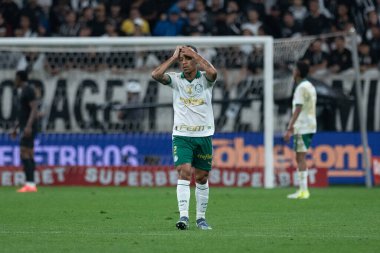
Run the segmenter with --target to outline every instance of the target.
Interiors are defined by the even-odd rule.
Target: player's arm
[[[217,71],[213,65],[196,52],[190,47],[183,47],[181,50],[181,52],[185,55],[192,57],[199,65],[201,69],[203,69],[206,73],[206,77],[208,81],[213,82],[216,80],[217,76]]]
[[[301,104],[297,104],[295,110],[292,115],[291,119],[288,125],[288,127],[284,136],[284,140],[287,142],[289,142],[291,136],[292,136],[294,129],[294,125],[298,118],[302,110],[302,106]]]
[[[174,63],[178,60],[180,49],[181,51],[181,47],[179,46],[177,46],[175,51],[173,55],[168,59],[160,65],[155,69],[153,71],[151,74],[152,78],[157,81],[165,85],[170,84],[171,81],[169,76],[167,75],[165,75],[166,70]]]
[[[34,122],[37,117],[38,111],[38,101],[36,100],[32,100],[29,104],[31,111],[28,119],[27,124],[24,130],[24,136],[30,136],[32,132],[32,127]]]
[[[15,124],[12,129],[10,133],[10,135],[11,139],[15,139],[17,136],[17,130],[19,126],[19,122],[17,121],[16,120]]]

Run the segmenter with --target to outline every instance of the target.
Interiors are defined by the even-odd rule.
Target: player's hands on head
[[[181,53],[186,56],[193,58],[195,57],[197,53],[190,47],[186,46],[183,46],[181,49]]]
[[[176,59],[179,59],[179,57],[181,50],[182,46],[177,46],[174,52],[172,57]]]

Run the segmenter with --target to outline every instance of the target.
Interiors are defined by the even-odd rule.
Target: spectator
[[[234,12],[237,13],[236,22],[242,24],[243,22],[243,15],[239,6],[237,2],[233,0],[227,2],[226,11],[225,9],[226,14]]]
[[[224,9],[224,0],[207,0],[206,3],[208,11],[211,12],[216,13]]]
[[[260,18],[264,19],[266,15],[266,9],[263,0],[246,0],[244,4],[243,10],[256,10]]]
[[[65,16],[65,23],[61,25],[59,31],[59,35],[63,37],[74,37],[79,35],[80,27],[80,23],[77,22],[77,17],[75,12],[73,11],[69,11]]]
[[[47,17],[48,17],[49,11],[49,10],[52,6],[53,2],[53,0],[36,0],[38,1],[38,5],[41,6],[46,16]]]
[[[97,4],[98,6],[98,1],[96,0],[70,0],[70,4],[72,9],[73,10],[77,13],[82,12],[83,9],[86,8],[96,8]]]
[[[79,31],[79,37],[90,37],[92,33],[91,27],[87,26],[81,26],[80,30]]]
[[[313,42],[309,49],[306,52],[303,58],[303,60],[309,64],[310,68],[309,73],[312,75],[323,74],[325,73],[328,62],[328,54],[324,51],[322,49],[322,45],[323,43],[321,39],[317,39],[317,40]]]
[[[122,15],[122,9],[120,4],[119,1],[112,1],[110,5],[109,14],[109,15],[108,19],[110,20],[116,25],[118,33],[122,32],[121,31],[120,28],[124,17]]]
[[[168,16],[168,17],[164,16],[162,20],[158,21],[154,29],[153,35],[158,36],[177,36],[182,34],[183,26],[184,26],[184,22],[180,17],[180,11],[177,7],[173,7],[169,9]]]
[[[249,44],[244,44],[246,45],[241,45],[240,47],[240,51],[241,51],[243,55],[249,55],[253,50],[253,45]],[[253,34],[251,30],[249,29],[243,29],[241,35],[244,36],[253,36]]]
[[[360,44],[358,48],[358,54],[359,58],[360,70],[362,72],[364,72],[372,68],[376,68],[376,67],[378,63],[378,59],[379,55],[377,55],[371,52],[369,44],[363,42],[363,43]]]
[[[351,53],[345,46],[345,41],[344,37],[340,36],[342,37],[337,37],[335,40],[335,49],[331,51],[329,58],[328,65],[329,71],[333,73],[340,73],[352,67],[352,58]]]
[[[79,19],[79,23],[81,27],[92,27],[94,20],[94,9],[90,7],[87,7],[82,9],[82,14]]]
[[[206,6],[203,0],[196,0],[194,10],[199,14],[200,22],[201,22],[208,25],[208,26],[209,31],[212,26],[213,28],[213,20],[212,18],[206,9]]]
[[[334,20],[334,22],[332,26],[332,31],[334,32],[341,31],[345,31],[347,26],[348,25],[352,23],[352,20],[349,14],[348,6],[346,4],[342,3],[341,2],[338,6],[337,10],[337,14]]]
[[[374,8],[369,8],[371,9],[367,9],[366,30],[364,35],[366,40],[371,40],[373,37],[372,31],[372,27],[380,27],[380,21],[379,17]]]
[[[247,13],[248,18],[248,22],[247,22],[242,25],[242,29],[250,29],[253,35],[257,36],[258,34],[259,27],[262,26],[262,22],[260,20],[259,12],[254,9],[250,9]]]
[[[218,25],[222,24],[225,22],[224,1],[222,0],[209,0],[211,1],[207,1],[207,5],[206,9],[211,20],[212,28],[214,28],[212,32],[215,34],[217,33],[217,29]]]
[[[288,9],[290,13],[292,13],[296,23],[300,25],[302,25],[304,20],[308,14],[307,8],[303,5],[303,0],[293,0],[293,4]]]
[[[178,8],[180,10],[180,14],[181,18],[186,19],[187,17],[187,12],[191,10],[191,6],[188,3],[190,2],[187,0],[178,0],[170,7],[173,8]]]
[[[368,41],[369,45],[370,45],[372,54],[379,56],[380,54],[380,27],[372,27],[371,29],[372,39]]]
[[[138,7],[140,11],[142,18],[148,22],[149,23],[149,27],[154,27],[155,22],[156,23],[159,11],[159,7],[161,7],[161,4],[156,3],[159,1],[155,0],[141,0],[139,5]]]
[[[69,12],[71,9],[69,0],[57,0],[50,10],[49,17],[50,30],[53,35],[53,36],[59,33],[59,29],[61,25],[65,22],[65,16],[61,14]]]
[[[278,6],[281,10],[285,11],[289,9],[290,5],[290,3],[293,1],[289,0],[275,0],[275,4],[274,5]],[[241,0],[243,1],[245,0]]]
[[[184,26],[183,33],[184,35],[188,36],[192,33],[194,32],[198,32],[204,35],[208,34],[208,32],[209,32],[207,27],[203,22],[202,24],[201,20],[199,16],[199,13],[194,10],[188,13],[188,24]]]
[[[257,74],[262,73],[264,61],[264,56],[263,47],[260,45],[256,45],[248,56],[244,65],[245,68],[252,74]]]
[[[270,12],[269,15],[266,16],[264,24],[265,24],[265,29],[267,29],[268,33],[269,34],[273,36],[275,38],[280,38],[281,36],[281,20],[282,22],[281,12],[280,8],[277,6],[275,5],[270,8]]]
[[[121,30],[125,35],[129,36],[134,35],[136,27],[137,25],[140,28],[143,35],[148,35],[150,34],[150,30],[149,23],[141,17],[141,16],[140,12],[138,8],[132,8],[129,13],[129,18],[123,21],[121,26]]]
[[[117,26],[115,22],[112,20],[108,20],[106,24],[105,29],[106,33],[101,36],[104,37],[118,37],[119,35],[117,30]]]
[[[240,12],[240,8],[238,3],[236,1],[232,0],[231,0],[227,2],[226,8],[225,8],[227,13],[230,12]]]
[[[134,132],[141,132],[143,129],[142,125],[144,117],[144,111],[141,109],[127,109],[119,111],[118,115],[118,119],[124,122],[123,129],[127,131]],[[140,103],[141,85],[138,80],[130,79],[126,84],[126,105],[129,106],[137,105]]]
[[[240,35],[241,33],[241,24],[239,18],[239,13],[236,11],[231,11],[227,13],[226,17],[225,22],[217,27],[217,30],[216,35],[227,36],[233,36]]]
[[[104,33],[105,35],[105,27],[107,20],[106,9],[104,4],[98,4],[96,8],[95,9],[95,18],[91,28],[92,32],[92,36],[102,36]]]
[[[29,16],[25,15],[21,15],[20,19],[19,26],[15,31],[16,38],[17,37],[37,37],[37,35],[36,31],[32,29],[30,20]]]
[[[37,0],[28,0],[26,6],[21,11],[22,15],[26,15],[30,18],[31,26],[33,30],[37,30],[40,25],[44,27],[46,29],[48,29],[49,25],[48,20],[42,7],[39,5]]]
[[[324,15],[320,13],[318,0],[310,0],[309,3],[309,10],[310,14],[305,19],[303,23],[303,29],[305,34],[310,35],[317,35],[328,32],[330,27],[329,20]]]
[[[19,24],[20,10],[16,3],[15,4],[13,0],[4,0],[0,2],[0,9],[3,14],[4,20],[5,18],[5,23],[9,25],[10,29],[10,34],[13,34],[14,30],[16,29],[18,24]]]
[[[5,20],[2,12],[0,12],[0,37],[6,37],[11,35],[11,27],[7,24],[6,20]]]
[[[138,18],[137,17],[134,21],[134,33],[130,35],[135,36],[146,36],[150,35],[146,33],[143,31],[145,30],[144,28],[144,24],[145,24],[143,20],[144,19]]]
[[[291,12],[286,12],[283,17],[283,19],[281,25],[281,35],[283,38],[300,37],[302,33],[302,27],[297,23],[296,23],[294,18]]]

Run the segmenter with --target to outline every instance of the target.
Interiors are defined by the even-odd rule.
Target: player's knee
[[[177,166],[177,170],[179,174],[179,179],[183,180],[187,180],[190,181],[191,179],[191,166],[187,164],[185,164]]]
[[[196,173],[195,178],[196,178],[196,182],[200,184],[204,184],[207,183],[208,177],[208,172],[204,171],[206,172]]]

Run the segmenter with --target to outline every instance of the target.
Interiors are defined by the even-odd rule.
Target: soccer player
[[[36,121],[38,110],[38,104],[33,86],[28,84],[28,76],[26,71],[17,71],[15,78],[15,88],[17,89],[19,110],[18,113],[18,122],[12,132],[10,137],[16,138],[18,126],[20,129],[20,156],[26,178],[26,184],[16,192],[24,193],[27,192],[37,192],[37,188],[34,179],[35,164],[34,157],[34,141],[37,131],[37,121]]]
[[[212,89],[215,83],[217,76],[217,72],[214,66],[197,53],[197,49],[192,46],[177,46],[173,55],[159,66],[152,73],[152,77],[159,82],[172,88],[173,95],[174,120],[172,141],[173,147],[173,155],[175,166],[179,174],[179,178],[177,184],[177,196],[180,218],[176,225],[178,229],[184,230],[189,228],[189,215],[190,183],[192,175],[192,171],[194,171],[196,184],[195,192],[196,200],[196,226],[203,230],[208,230],[212,228],[206,223],[205,215],[208,204],[209,192],[208,176],[211,169],[212,159],[212,141],[211,137],[214,133],[214,119],[211,101],[212,95]],[[177,61],[184,72],[179,73],[165,71]],[[198,65],[203,71],[199,71]]]
[[[286,132],[284,136],[284,141],[289,142],[291,136],[293,135],[294,143],[294,149],[296,153],[296,159],[298,167],[299,183],[299,189],[293,194],[286,196],[291,199],[308,199],[310,196],[307,180],[308,174],[305,156],[311,143],[313,135],[316,131],[317,127],[316,118],[316,102],[317,98],[316,91],[312,83],[306,79],[309,72],[309,66],[306,62],[298,61],[293,74],[296,85],[292,103],[293,113]]]

